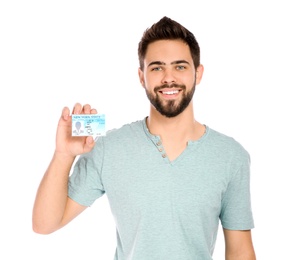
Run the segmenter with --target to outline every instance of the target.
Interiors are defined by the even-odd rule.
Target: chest
[[[220,211],[222,197],[227,187],[228,179],[223,171],[223,167],[213,167],[216,163],[196,157],[188,156],[185,154],[173,163],[159,154],[155,153],[151,154],[147,151],[146,156],[146,160],[141,159],[136,154],[131,158],[127,159],[121,158],[122,163],[105,166],[102,181],[111,206],[115,213],[117,210],[121,214],[122,208],[140,215],[148,212],[162,215],[169,214],[177,214],[186,218],[193,218],[199,214],[212,215],[214,211],[217,216]]]

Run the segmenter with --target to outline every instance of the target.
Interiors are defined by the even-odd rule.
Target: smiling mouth
[[[159,90],[159,94],[160,93],[164,95],[176,95],[178,94],[183,90],[179,89],[162,89],[164,90]]]
[[[172,90],[168,91],[158,91],[165,95],[172,95],[177,94],[181,91],[179,90]]]

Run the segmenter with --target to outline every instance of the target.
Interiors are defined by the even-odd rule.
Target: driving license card
[[[83,114],[75,115],[77,114],[72,114],[72,136],[92,136],[96,137],[105,135],[105,114]]]

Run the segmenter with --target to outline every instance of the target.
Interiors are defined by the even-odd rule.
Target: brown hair
[[[183,41],[189,46],[191,55],[196,69],[200,64],[200,48],[198,43],[194,35],[190,31],[180,24],[173,20],[165,16],[149,28],[145,30],[141,39],[138,46],[138,57],[139,61],[140,69],[143,70],[144,64],[144,60],[147,50],[149,44],[154,42],[158,40],[176,40],[178,39]]]

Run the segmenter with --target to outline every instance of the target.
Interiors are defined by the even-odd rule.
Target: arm
[[[228,260],[256,260],[255,252],[253,246],[251,234],[251,230],[233,230],[223,229],[225,241],[225,259]]]
[[[79,204],[68,198],[68,180],[70,171],[73,163],[77,155],[91,151],[95,144],[92,137],[72,137],[71,132],[71,120],[69,108],[64,108],[60,119],[58,125],[56,137],[56,146],[54,154],[50,163],[41,181],[37,191],[33,209],[32,220],[33,229],[36,233],[47,234],[51,233],[67,224],[85,209],[87,208]],[[87,114],[95,114],[96,110],[91,108],[89,105],[81,106],[80,104],[76,104],[73,109],[73,114],[78,114],[82,113]]]

